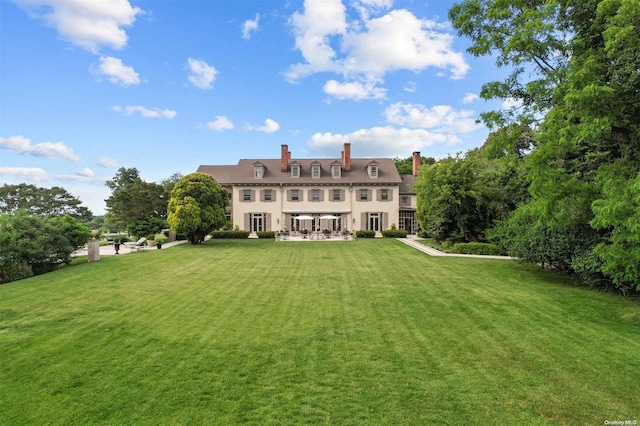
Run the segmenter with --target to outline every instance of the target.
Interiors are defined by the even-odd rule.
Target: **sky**
[[[236,164],[239,159],[280,158],[280,144],[287,144],[294,158],[339,158],[345,141],[351,143],[351,157],[407,158],[416,150],[424,156],[441,158],[481,146],[490,131],[476,121],[480,113],[499,107],[478,97],[482,85],[499,74],[492,58],[476,58],[465,52],[470,42],[458,36],[446,16],[454,0],[322,0],[290,1],[262,0],[0,0],[0,184],[28,183],[41,187],[62,186],[98,216],[104,213],[110,191],[104,184],[122,167],[135,167],[146,182],[159,182],[176,173],[190,174],[203,164],[214,165]]]

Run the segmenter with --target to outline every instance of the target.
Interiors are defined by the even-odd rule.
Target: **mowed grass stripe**
[[[0,287],[0,377],[0,423],[271,424],[456,424],[463,423],[573,424],[600,423],[609,418],[639,418],[640,397],[633,391],[640,379],[640,309],[637,304],[613,296],[567,286],[549,275],[515,263],[474,259],[432,258],[392,240],[351,242],[210,241],[198,247],[181,246],[161,251],[153,250],[74,266],[55,273]]]

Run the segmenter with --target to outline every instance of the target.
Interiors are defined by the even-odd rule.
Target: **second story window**
[[[381,201],[388,201],[389,199],[389,194],[388,189],[381,189],[380,195]]]
[[[318,189],[312,189],[312,201],[320,201],[320,190]]]
[[[333,189],[332,192],[332,200],[335,201],[341,201],[341,190],[339,189]]]
[[[320,178],[321,175],[321,171],[320,164],[312,164],[311,168],[311,172],[312,178]]]
[[[264,190],[264,201],[272,201],[272,191],[271,189],[268,189]]]
[[[296,165],[291,165],[291,177],[294,178],[299,178],[300,176],[300,165],[294,164]]]
[[[261,179],[263,176],[263,170],[262,166],[254,166],[254,177],[258,179]]]
[[[371,165],[370,168],[370,177],[373,178],[377,178],[378,176],[378,170],[377,165]]]
[[[409,204],[409,197],[407,196],[402,196],[401,199],[401,205],[404,206],[408,206]]]
[[[243,192],[243,200],[246,201],[251,201],[251,190],[249,189],[244,189]]]
[[[297,189],[292,189],[291,192],[291,200],[294,201],[298,201],[300,200],[299,195],[299,190]]]
[[[337,164],[333,165],[332,166],[332,177],[335,178],[340,178],[341,176],[341,166]]]
[[[360,189],[359,192],[359,200],[362,201],[367,201],[368,199],[368,190],[366,189]]]

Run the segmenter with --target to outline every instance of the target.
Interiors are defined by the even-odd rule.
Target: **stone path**
[[[456,257],[480,258],[487,259],[512,260],[513,258],[508,256],[486,255],[463,254],[445,253],[433,248],[424,245],[416,241],[417,237],[408,237],[406,238],[397,238],[397,240],[403,243],[427,254],[431,256]]]

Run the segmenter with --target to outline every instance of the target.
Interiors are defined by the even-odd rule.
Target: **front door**
[[[252,213],[250,219],[250,232],[254,232],[263,231],[265,230],[264,225],[265,227],[264,214],[262,213]]]

